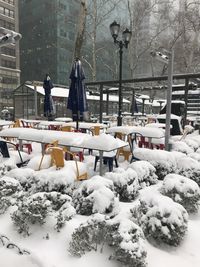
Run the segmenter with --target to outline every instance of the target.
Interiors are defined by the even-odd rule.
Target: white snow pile
[[[163,243],[168,244],[174,246],[178,246],[183,239],[187,230],[188,214],[183,206],[175,202],[171,198],[158,194],[151,190],[145,190],[139,199],[139,205],[135,207],[131,210],[133,220],[137,217],[137,221],[142,228],[147,239],[154,242],[158,243]]]
[[[162,150],[152,150],[145,148],[138,148],[134,150],[134,157],[138,159],[150,162],[155,168],[156,170],[156,174],[158,177],[158,179],[162,180],[166,175],[170,173],[174,173],[176,169],[176,160],[174,155],[170,152]]]
[[[152,164],[147,161],[142,160],[140,161],[136,161],[130,164],[129,167],[130,168],[136,171],[136,172],[138,176],[139,183],[141,188],[155,184],[158,182],[158,178],[156,174],[156,170]]]
[[[163,183],[160,189],[160,191],[162,194],[167,196],[171,198],[176,202],[180,204],[190,213],[197,212],[199,207],[200,193],[200,189],[197,183],[183,176],[176,174],[169,174],[164,178]]]
[[[117,197],[115,195],[114,186],[112,181],[97,175],[98,176],[94,176],[90,179],[82,182],[79,186],[73,193],[73,203],[76,209],[77,213],[84,215],[90,215],[94,213],[98,213],[112,215],[118,213],[119,205],[119,201]]]
[[[25,191],[31,188],[31,187],[34,183],[34,180],[35,174],[34,170],[27,168],[15,168],[7,173],[6,175],[17,180],[21,185]]]
[[[112,180],[114,185],[115,190],[119,196],[119,200],[122,201],[126,202],[134,200],[137,196],[139,192],[140,191],[138,191],[140,187],[138,182],[138,178],[137,174],[133,169],[129,168],[126,170],[118,168],[113,172],[109,172],[105,174],[105,177],[108,179]]]

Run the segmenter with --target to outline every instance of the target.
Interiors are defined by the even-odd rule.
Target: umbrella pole
[[[76,129],[78,132],[79,128],[79,119],[78,108],[77,110],[76,123]]]

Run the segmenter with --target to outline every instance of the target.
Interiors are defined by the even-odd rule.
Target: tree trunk
[[[77,26],[77,33],[75,43],[74,58],[81,58],[81,51],[84,39],[85,30],[86,20],[87,9],[86,0],[81,0],[80,3],[81,4],[80,7],[79,20]]]

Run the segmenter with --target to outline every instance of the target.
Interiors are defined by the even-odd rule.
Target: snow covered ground
[[[4,235],[9,238],[10,242],[15,243],[20,249],[24,249],[30,252],[30,255],[18,255],[18,248],[8,248],[0,243],[0,266],[5,267],[64,267],[68,266],[79,267],[103,267],[116,267],[123,266],[119,263],[108,259],[111,249],[106,246],[103,249],[103,253],[101,252],[99,247],[97,251],[88,252],[80,258],[73,257],[68,253],[69,244],[73,230],[90,217],[76,214],[71,220],[67,221],[64,227],[58,232],[54,230],[55,220],[53,217],[49,217],[46,223],[42,226],[34,225],[31,228],[32,235],[24,237],[23,235],[18,233],[9,214],[17,207],[10,207],[4,214],[0,214],[0,235]],[[200,211],[194,215],[189,215],[188,230],[184,239],[178,247],[174,247],[166,245],[152,245],[145,239],[145,244],[147,251],[147,262],[149,267],[200,267],[200,255],[199,251],[200,243]],[[137,201],[137,199],[131,203],[119,202],[120,213],[125,216]],[[94,158],[91,156],[87,156],[85,160],[88,166],[90,175],[94,174],[93,170]],[[120,162],[120,167],[127,168],[128,164],[127,162]],[[35,156],[39,151],[38,146],[34,145]]]

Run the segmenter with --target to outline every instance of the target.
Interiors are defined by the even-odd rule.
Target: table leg
[[[103,151],[99,151],[99,156],[100,164],[99,173],[101,177],[103,174]]]

